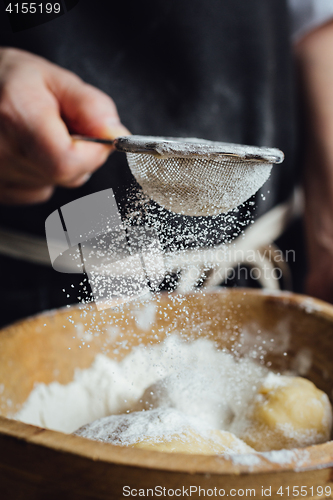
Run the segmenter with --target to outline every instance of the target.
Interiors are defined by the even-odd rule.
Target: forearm
[[[305,153],[304,157],[305,221],[309,267],[308,292],[333,302],[333,259],[333,22],[322,27],[309,35],[298,44],[296,51],[304,110]]]

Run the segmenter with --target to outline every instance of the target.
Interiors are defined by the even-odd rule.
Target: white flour
[[[135,409],[136,405],[151,405],[153,400],[167,398],[165,405],[173,407],[188,415],[200,418],[213,428],[228,430],[233,419],[241,421],[247,407],[267,373],[267,369],[247,359],[235,360],[231,354],[217,350],[212,341],[199,339],[190,343],[184,342],[174,335],[168,338],[162,343],[154,346],[136,348],[122,361],[118,363],[100,354],[89,369],[76,371],[73,381],[65,386],[55,382],[48,385],[40,384],[35,387],[23,407],[15,416],[17,420],[51,429],[69,433],[90,422],[103,417]],[[143,399],[144,391],[155,383],[154,388],[150,388]]]

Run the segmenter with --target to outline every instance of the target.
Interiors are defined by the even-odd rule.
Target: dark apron
[[[103,90],[114,99],[123,123],[135,134],[194,137],[253,145],[278,147],[284,151],[287,160],[274,168],[271,177],[262,192],[270,191],[265,201],[259,194],[237,213],[237,218],[245,220],[249,211],[257,217],[290,195],[295,183],[295,125],[292,68],[286,1],[280,0],[151,0],[114,2],[109,0],[95,2],[80,0],[77,6],[59,18],[40,26],[16,33],[0,34],[1,44],[22,48],[40,55],[76,73],[87,82]],[[3,323],[46,309],[74,302],[82,293],[78,289],[82,276],[61,274],[52,269],[0,256],[0,264],[3,285],[0,294]],[[50,202],[28,207],[0,207],[0,226],[43,236],[45,220],[51,212],[72,200],[108,187],[113,188],[122,215],[132,212],[132,204],[127,193],[138,189],[122,154],[116,152],[92,177],[86,185],[75,190],[57,189]],[[202,219],[177,216],[165,211],[161,219],[165,226],[183,228],[176,242],[172,231],[162,231],[163,247],[170,249],[181,246],[205,246],[225,241],[235,230],[224,215],[209,219],[208,231],[202,232]],[[148,212],[148,222],[157,209],[152,202]]]

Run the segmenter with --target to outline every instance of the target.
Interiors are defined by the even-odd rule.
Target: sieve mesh
[[[144,153],[127,153],[127,160],[132,173],[142,188],[144,193],[163,207],[177,213],[193,216],[211,216],[226,212],[240,205],[257,192],[269,177],[273,165],[269,162],[249,160],[224,156],[217,159],[192,157],[160,157]]]
[[[142,136],[134,136],[130,135],[111,140],[89,137],[75,136],[75,140],[85,140],[112,145],[118,151],[127,153],[128,162],[133,175],[141,186],[146,195],[168,210],[185,215],[194,216],[212,216],[227,212],[243,203],[259,190],[268,178],[273,164],[278,164],[283,161],[284,155],[280,150],[273,148],[250,146],[192,138],[181,138]]]

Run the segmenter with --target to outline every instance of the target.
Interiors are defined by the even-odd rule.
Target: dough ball
[[[258,451],[264,451],[302,447],[321,443],[329,440],[332,426],[332,407],[326,394],[320,390],[309,380],[299,377],[287,377],[270,374],[266,379],[259,390],[249,414],[250,425],[241,436],[248,444]]]
[[[206,426],[205,422],[195,417],[189,417],[174,409],[166,408],[119,415],[114,415],[98,420],[79,429],[74,434],[94,440],[111,443],[115,445],[146,449],[157,451],[193,454],[201,454],[210,455],[255,452],[250,447],[231,433],[212,429]]]

